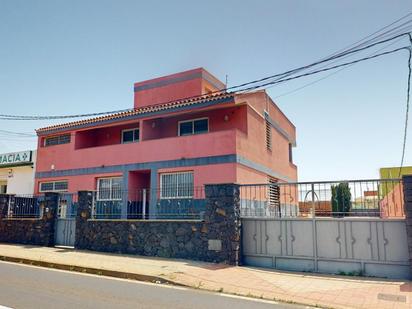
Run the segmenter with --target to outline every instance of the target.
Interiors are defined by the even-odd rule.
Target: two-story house
[[[297,181],[297,169],[292,160],[292,149],[296,144],[295,127],[264,91],[244,93],[212,93],[226,87],[223,83],[202,68],[135,83],[134,88],[134,109],[126,112],[56,125],[38,129],[38,150],[35,185],[35,194],[47,191],[74,192],[81,190],[98,190],[97,200],[112,200],[147,201],[147,211],[153,213],[158,205],[172,205],[169,201],[190,199],[201,201],[204,196],[203,185],[215,183],[265,183],[277,181]],[[125,204],[121,208],[123,215],[127,212]],[[142,198],[142,188],[145,194]]]

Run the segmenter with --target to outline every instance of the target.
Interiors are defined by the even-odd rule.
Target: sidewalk
[[[412,308],[412,282],[355,277],[349,277],[275,271],[248,267],[233,267],[225,265],[183,260],[170,260],[166,259],[92,252],[61,248],[36,247],[32,246],[0,244],[0,260],[16,261],[51,267],[123,277],[133,278],[138,280],[167,282],[202,289],[247,296],[332,308]]]

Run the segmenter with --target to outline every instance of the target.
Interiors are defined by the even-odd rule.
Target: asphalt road
[[[247,308],[261,309],[266,308],[303,308],[305,307],[286,304],[280,304],[273,302],[263,302],[256,300],[226,296],[222,294],[205,292],[193,289],[180,288],[134,281],[69,272],[2,262],[0,262],[0,307],[23,308],[79,308],[171,308],[194,308],[198,309],[207,308],[219,309],[224,308],[242,309]]]

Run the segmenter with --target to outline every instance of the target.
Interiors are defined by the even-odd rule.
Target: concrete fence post
[[[6,217],[7,216],[8,206],[10,195],[6,194],[0,194],[0,220]]]
[[[44,223],[43,229],[44,239],[44,245],[49,246],[54,246],[55,242],[55,222],[57,214],[58,209],[59,197],[59,193],[50,192],[45,193],[44,206],[41,219]]]
[[[406,221],[407,238],[408,244],[409,255],[410,271],[410,275],[412,279],[412,175],[406,175],[402,177],[403,186],[404,206]]]
[[[208,229],[208,251],[211,257],[220,262],[224,261],[231,265],[240,265],[241,261],[241,231],[240,208],[240,186],[236,184],[214,184],[205,186],[206,204],[205,217],[204,215],[205,224],[204,228]]]
[[[49,192],[45,193],[45,202],[43,212],[43,218],[47,220],[54,220],[56,217],[58,208],[59,198],[59,193],[52,192]]]
[[[81,248],[87,248],[87,243],[85,239],[86,232],[85,231],[87,227],[87,220],[91,219],[92,210],[93,204],[93,191],[78,191],[78,206],[77,210],[76,219],[75,248],[83,249]]]

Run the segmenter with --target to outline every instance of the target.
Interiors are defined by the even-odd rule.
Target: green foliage
[[[337,185],[333,185],[331,186],[332,194],[331,201],[332,207],[332,211],[334,212],[338,212],[345,213],[350,211],[351,207],[351,192],[348,183],[340,183]]]

